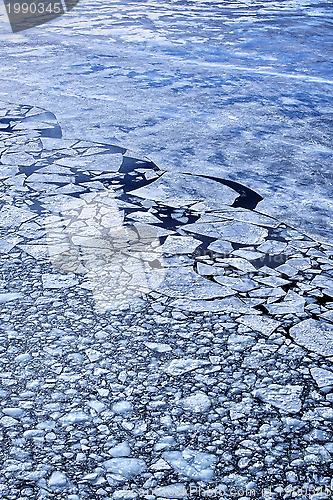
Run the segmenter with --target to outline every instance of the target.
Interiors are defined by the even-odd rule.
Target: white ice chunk
[[[179,254],[185,254],[183,253],[189,254],[193,253],[196,248],[201,244],[201,241],[189,236],[185,237],[186,236],[176,236],[172,235],[167,237],[166,241],[161,245],[160,250],[163,254],[170,254],[174,255]]]
[[[100,359],[103,355],[101,352],[94,349],[87,349],[86,352],[87,355],[90,361],[90,362],[94,362]]]
[[[327,277],[323,275],[318,275],[313,279],[311,284],[323,290],[323,292],[330,296],[331,297],[333,297],[333,279],[329,277]]]
[[[176,473],[181,474],[191,479],[198,481],[210,481],[214,476],[214,471],[217,460],[215,455],[190,449],[185,449],[182,451],[168,451],[163,453],[163,458],[172,466]]]
[[[158,471],[169,470],[171,469],[170,465],[162,459],[159,459],[159,460],[151,465],[151,469],[155,470],[153,471]]]
[[[43,287],[46,289],[54,289],[67,288],[78,285],[78,280],[75,274],[61,275],[63,274],[43,274],[42,279]]]
[[[258,284],[248,278],[242,277],[235,278],[230,276],[219,276],[215,278],[217,282],[226,287],[229,287],[234,290],[242,292],[247,292],[252,290],[256,288],[258,288]]]
[[[276,240],[267,240],[258,247],[259,251],[273,255],[281,254],[286,248],[287,247],[287,243]]]
[[[6,165],[12,165],[29,166],[36,162],[33,156],[24,152],[25,151],[15,152],[9,151],[7,152],[2,154],[1,157],[1,162]]]
[[[310,268],[311,266],[311,260],[308,258],[301,258],[297,257],[299,258],[292,258],[287,260],[286,264],[290,265],[290,266],[294,267],[298,270],[305,270]]]
[[[216,276],[223,275],[225,271],[223,267],[213,266],[215,265],[209,265],[202,262],[198,262],[197,265],[197,270],[200,276]],[[230,295],[235,293],[231,291]]]
[[[25,209],[14,206],[8,205],[4,205],[0,212],[0,227],[18,227],[24,222],[37,216],[37,214]]]
[[[30,245],[28,244],[22,245],[21,243],[18,247],[29,255],[38,260],[39,259],[45,259],[49,257],[49,249],[48,245],[40,244],[34,244]]]
[[[14,418],[20,418],[23,414],[24,416],[24,410],[20,408],[11,408],[7,407],[9,408],[3,408],[2,411],[4,414]]]
[[[247,315],[240,317],[237,321],[247,326],[253,330],[262,333],[267,336],[271,335],[280,325],[280,323],[268,317],[263,317],[259,315]]]
[[[288,281],[281,278],[277,276],[267,276],[269,277],[260,278],[262,277],[257,278],[253,278],[260,283],[264,284],[265,286],[278,287],[286,285],[290,284],[289,283]]]
[[[147,224],[158,224],[162,222],[154,215],[150,212],[138,211],[136,212],[131,212],[128,216],[129,219],[142,223]]]
[[[7,292],[9,293],[0,293],[0,303],[4,303],[15,300],[20,299],[24,296],[23,295],[19,293],[13,293]]]
[[[226,258],[221,260],[221,263],[229,265],[245,273],[251,272],[255,272],[256,268],[249,262],[245,259],[234,257],[229,257],[231,258]]]
[[[208,250],[226,255],[228,255],[233,251],[233,247],[229,241],[219,240],[217,240],[213,242],[208,246]]]
[[[131,192],[131,194],[144,198],[160,201],[170,206],[183,208],[187,204],[193,203],[197,201],[203,201],[209,199],[217,202],[219,207],[222,203],[231,205],[238,195],[234,190],[220,183],[209,179],[183,174],[167,172],[156,181],[147,186],[143,187]]]
[[[0,424],[4,427],[12,427],[20,423],[19,421],[10,416],[5,416],[0,419]]]
[[[90,420],[90,417],[80,409],[76,409],[78,410],[74,410],[60,418],[60,422],[65,426],[83,422]]]
[[[242,313],[249,313],[251,310],[249,306],[244,302],[236,297],[224,297],[226,298],[212,300],[178,299],[174,301],[169,305],[172,307],[191,312],[201,312],[206,311],[231,313],[229,312]]]
[[[49,165],[38,169],[37,173],[40,174],[55,174],[59,175],[61,174],[68,175],[72,175],[72,172],[70,168],[66,167],[59,166],[58,164],[51,164]],[[29,178],[29,179],[36,174],[34,173]]]
[[[253,260],[259,259],[263,257],[263,253],[252,250],[244,249],[239,249],[232,252],[232,257],[236,256],[250,261]]]
[[[170,375],[174,376],[183,375],[183,374],[204,366],[210,364],[209,361],[187,358],[182,359],[175,359],[170,362],[165,366],[164,371]]]
[[[183,408],[194,413],[201,413],[205,412],[209,409],[211,405],[211,401],[209,397],[204,393],[200,391],[199,391],[194,394],[185,398],[180,401]]]
[[[305,299],[301,296],[291,290],[289,290],[285,297],[283,301],[275,304],[267,304],[266,307],[270,314],[288,314],[303,313],[304,311]]]
[[[261,400],[266,403],[268,403],[275,407],[277,407],[280,412],[285,413],[298,413],[302,407],[302,403],[300,397],[303,390],[302,386],[294,385],[296,386],[289,385],[283,386],[276,384],[272,384],[265,388],[258,389],[253,392],[253,395]]]
[[[48,481],[49,486],[52,488],[62,488],[66,487],[68,482],[67,478],[65,474],[59,471],[54,471]]]
[[[1,165],[0,178],[1,179],[6,179],[6,178],[14,176],[19,170],[19,169],[17,166],[13,166]]]
[[[185,268],[177,267],[159,270],[164,276],[164,280],[156,290],[173,298],[182,297],[197,299],[209,299],[223,297],[233,294],[229,289],[228,289],[210,281],[200,276],[190,268],[185,267]]]
[[[172,350],[173,349],[169,346],[171,345],[166,344],[151,342],[145,342],[144,344],[150,349],[156,352],[161,353],[167,352]]]
[[[73,175],[66,175],[55,173],[42,173],[39,171],[35,173],[31,175],[30,175],[27,182],[32,183],[57,183],[67,184],[74,183],[75,181],[75,176]]]
[[[127,458],[113,458],[104,462],[103,464],[107,472],[111,473],[113,478],[121,482],[128,480],[135,476],[144,472],[147,468],[146,464],[143,460],[134,458]]]
[[[119,401],[113,404],[112,407],[112,411],[118,414],[127,414],[132,413],[133,409],[132,405],[129,401],[123,400],[124,401]]]
[[[131,450],[127,442],[125,441],[121,443],[108,450],[108,453],[113,457],[127,457],[130,455],[131,451]]]
[[[16,236],[8,236],[5,238],[0,238],[0,253],[7,253],[15,247],[18,243],[22,241],[22,239],[20,237]]]
[[[31,359],[31,355],[28,353],[23,353],[15,357],[15,361],[19,362],[20,363],[25,363],[30,361]]]
[[[333,325],[328,323],[319,321],[312,319],[309,319],[302,321],[290,329],[290,334],[296,342],[311,351],[323,356],[333,356]]]
[[[84,156],[80,155],[73,157],[67,157],[56,161],[57,164],[70,167],[77,167],[84,171],[91,171],[96,170],[113,172],[117,172],[122,164],[123,158],[122,154],[116,153],[118,154],[108,154],[86,155]]]
[[[102,402],[95,400],[89,401],[89,406],[98,413],[99,413],[105,409],[105,404]]]
[[[278,266],[275,270],[289,277],[293,277],[297,275],[295,274],[298,274],[298,270],[295,268],[287,264],[283,264],[279,266]]]
[[[182,229],[190,232],[199,234],[222,240],[226,240],[231,242],[252,245],[257,245],[263,243],[268,234],[267,230],[265,228],[244,222],[230,221],[224,222],[206,222],[208,223],[199,222],[183,226]]]
[[[230,334],[229,338],[228,339],[228,349],[234,351],[242,351],[244,350],[255,343],[254,339],[252,336],[241,334],[242,335],[234,334]]]
[[[316,368],[311,368],[311,374],[312,376],[315,380],[319,388],[328,387],[329,387],[333,386],[333,372],[325,369],[314,367]]]

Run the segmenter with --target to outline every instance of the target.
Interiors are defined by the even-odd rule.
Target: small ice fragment
[[[28,353],[24,353],[15,357],[15,361],[22,363],[23,363],[27,362],[31,360],[31,355]]]
[[[126,441],[121,443],[120,443],[109,450],[108,453],[113,457],[127,457],[130,455],[131,451],[131,450],[127,442]]]
[[[60,422],[64,425],[70,425],[87,421],[89,420],[89,416],[85,414],[82,410],[73,410],[73,411],[64,416],[60,418]]]
[[[132,412],[133,410],[132,404],[129,402],[125,400],[121,401],[114,403],[112,407],[112,411],[118,414],[127,414]]]

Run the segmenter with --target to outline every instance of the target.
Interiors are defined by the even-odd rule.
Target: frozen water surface
[[[218,490],[261,498],[273,498],[279,486],[287,497],[291,487],[307,486],[332,493],[333,358],[332,253],[329,225],[331,213],[331,176],[332,8],[329,2],[126,2],[105,4],[86,2],[52,23],[13,36],[2,22],[1,98],[25,105],[0,103],[0,306],[0,419],[1,455],[0,495],[4,500],[62,498],[73,500],[105,498],[184,498],[215,495]]]
[[[66,137],[77,137],[105,142],[115,142],[148,155],[168,170],[207,173],[245,184],[265,197],[260,208],[328,241],[330,231],[332,138],[331,132],[332,94],[332,5],[328,0],[272,1],[203,2],[167,1],[121,2],[113,0],[106,4],[100,1],[79,3],[69,14],[43,26],[12,35],[5,14],[1,23],[2,35],[1,94],[5,100],[20,102],[41,106],[56,114]],[[43,131],[49,134],[52,113],[45,113]],[[20,124],[4,122],[5,128],[17,130]],[[24,123],[27,131],[34,124],[32,111],[30,121]],[[53,137],[59,136],[59,129],[52,128]]]

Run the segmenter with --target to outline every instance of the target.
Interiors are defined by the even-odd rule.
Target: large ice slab
[[[140,197],[163,202],[174,207],[183,207],[198,201],[209,199],[218,201],[220,203],[232,204],[237,196],[236,192],[223,184],[207,179],[179,173],[166,173],[153,183],[148,186],[140,188],[131,193]]]
[[[161,277],[163,274],[163,280],[157,290],[173,298],[181,298],[194,299],[198,300],[203,299],[210,299],[223,297],[233,295],[231,289],[212,282],[200,276],[192,269],[187,267],[184,268],[178,267],[163,269],[160,271]]]
[[[274,319],[258,315],[245,315],[240,317],[237,321],[246,326],[250,328],[254,331],[257,331],[267,336],[274,332],[280,325],[280,323]]]
[[[232,241],[230,242],[252,245],[258,245],[264,242],[268,234],[267,230],[265,228],[244,222],[232,221],[227,221],[223,222],[205,223],[199,222],[183,226],[183,230],[222,240]]]
[[[290,334],[296,342],[311,351],[315,352],[319,355],[326,356],[333,356],[333,325],[325,322],[312,319],[307,319],[290,328]]]
[[[29,210],[14,206],[15,205],[5,205],[1,208],[0,215],[0,227],[18,227],[24,222],[33,218],[37,215]]]
[[[283,386],[276,384],[271,384],[266,388],[258,389],[253,392],[254,396],[262,400],[263,402],[268,403],[277,408],[283,413],[292,414],[297,413],[300,411],[302,404],[300,397],[304,388],[300,386],[295,386],[289,385]]]

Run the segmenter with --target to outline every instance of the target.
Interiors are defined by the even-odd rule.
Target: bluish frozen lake
[[[7,500],[94,500],[200,498],[327,500],[332,497],[333,417],[333,381],[332,112],[332,3],[317,1],[159,2],[153,1],[81,1],[73,11],[45,25],[12,35],[4,15],[0,23],[0,346],[0,498]]]
[[[332,44],[333,38],[332,3],[328,1],[241,1],[233,2],[173,1],[163,2],[151,1],[101,2],[81,1],[74,10],[48,24],[13,35],[4,13],[2,18],[1,29],[0,97],[5,100],[42,106],[55,113],[66,136],[115,143],[148,155],[163,169],[197,172],[223,177],[246,185],[265,197],[257,208],[327,242],[331,241],[332,179]]]

